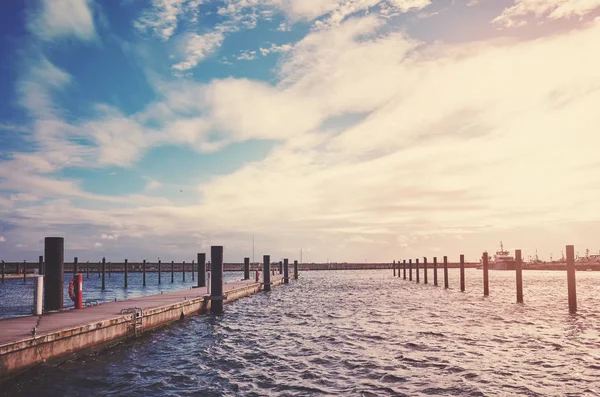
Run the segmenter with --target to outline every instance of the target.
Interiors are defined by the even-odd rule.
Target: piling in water
[[[146,261],[144,258],[142,266],[143,278],[143,285],[145,288],[146,284]]]
[[[45,242],[44,255],[46,266],[46,272],[44,294],[44,307],[46,311],[58,310],[63,308],[63,294],[64,272],[64,238],[60,237],[46,237]]]
[[[573,245],[566,245],[567,269],[568,294],[569,310],[571,313],[575,313],[577,310],[576,285],[575,270],[574,247]]]
[[[124,288],[128,288],[128,259],[125,259],[124,262]]]
[[[221,314],[223,310],[223,246],[211,246],[211,314]]]
[[[182,281],[184,282],[186,281],[185,276],[186,278],[185,274],[186,272],[185,269],[186,271],[185,261],[183,261],[182,266]]]
[[[281,260],[279,263],[279,274],[282,274],[283,272],[283,263]]]
[[[86,266],[86,278],[89,279],[89,261],[87,261]]]
[[[449,288],[448,273],[448,267],[447,256],[444,256],[443,258],[444,270],[444,288],[447,289]]]
[[[249,262],[250,258],[249,257],[245,257],[244,260],[244,280],[249,280],[250,278],[250,266]]]
[[[111,262],[108,262],[108,273],[110,279],[111,276]]]
[[[24,261],[23,264],[23,279],[24,283],[26,283],[27,269],[26,261]]]
[[[287,257],[286,259],[285,257],[283,267],[284,265],[284,284],[289,284],[289,263]]]
[[[174,261],[172,261],[171,264],[171,283],[175,282],[174,281]]]
[[[424,284],[428,284],[428,274],[427,259],[425,256],[423,259],[423,264],[424,280]]]
[[[412,276],[412,259],[409,259],[409,281],[412,281],[413,277]]]
[[[158,284],[161,284],[162,280],[161,279],[161,261],[159,258],[158,263]]]
[[[460,287],[462,292],[466,291],[465,290],[465,275],[464,258],[464,254],[461,254],[460,257]]]
[[[271,275],[270,272],[270,255],[264,255],[263,258],[263,279],[264,291],[271,291],[271,286],[270,279]]]
[[[419,265],[419,260],[418,257],[415,261],[416,280],[416,283],[420,283]]]
[[[191,267],[192,281],[196,280],[195,279],[195,275],[194,266],[195,263],[193,259],[192,262]]]
[[[6,282],[5,281],[5,263],[3,259],[2,263],[1,267],[3,268],[1,270],[2,274],[2,283]]]
[[[393,268],[393,276],[396,277],[396,263],[394,259],[392,266]]]
[[[73,275],[77,274],[78,272],[78,257],[74,257],[73,270]],[[42,274],[41,272],[43,257],[41,256],[39,257],[40,261],[40,274]]]
[[[198,269],[198,282],[197,286],[200,287],[205,287],[206,285],[206,254],[204,253],[197,253]]]
[[[39,275],[43,275],[44,273],[44,264],[43,262],[44,258],[41,254],[38,259],[39,260],[38,267],[38,273]],[[75,257],[74,267],[75,266],[76,268],[77,264],[77,257]]]
[[[403,279],[406,280],[406,260],[403,260]]]
[[[434,281],[434,286],[438,286],[437,261],[437,257],[434,257],[433,259],[433,263]]]
[[[105,266],[106,264],[105,257],[102,258],[101,273],[101,289],[104,290],[105,290]]]
[[[483,282],[484,296],[489,296],[489,287],[488,260],[488,253],[484,251],[482,261],[483,259]]]
[[[516,281],[516,285],[517,303],[523,303],[523,294],[522,271],[522,253],[520,249],[515,251],[515,261]]]
[[[294,262],[294,279],[298,280],[298,262],[296,259]]]

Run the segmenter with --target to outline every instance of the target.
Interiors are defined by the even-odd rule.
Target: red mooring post
[[[516,285],[517,303],[523,303],[523,294],[522,271],[522,254],[520,249],[515,251],[515,261],[516,281]]]
[[[484,252],[482,257],[483,263],[483,280],[484,296],[489,296],[489,290],[488,265],[488,253]]]
[[[573,313],[577,312],[576,283],[575,270],[574,245],[566,245],[567,269],[568,296],[569,308],[569,312]]]

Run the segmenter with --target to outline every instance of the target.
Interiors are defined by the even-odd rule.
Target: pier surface
[[[208,294],[207,287],[201,287],[141,297],[112,302],[108,302],[78,310],[68,310],[46,313],[41,316],[25,316],[0,320],[0,380],[33,365],[81,350],[86,349],[136,335],[138,332],[145,331],[189,315],[206,313],[210,307],[210,300],[205,299]],[[226,283],[223,286],[226,303],[262,290],[262,283],[251,280]],[[122,309],[135,308],[142,308],[143,318],[141,327],[136,328],[135,313],[120,314]],[[273,275],[271,281],[272,285],[283,284],[283,276]],[[36,335],[32,336],[32,331],[37,324]]]

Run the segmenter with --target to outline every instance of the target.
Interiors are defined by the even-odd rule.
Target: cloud
[[[247,50],[243,51],[241,51],[239,56],[236,57],[237,60],[254,60],[256,57],[256,51],[252,50],[253,51]]]
[[[161,182],[154,180],[149,179],[147,182],[145,189],[147,191],[151,191],[156,190],[162,187],[163,185]]]
[[[3,243],[7,241],[5,237],[1,235],[0,236],[0,243]]]
[[[270,47],[264,48],[262,47],[258,50],[260,50],[261,55],[265,56],[270,54],[273,53],[278,53],[287,52],[291,50],[292,49],[292,45],[288,44],[277,45],[273,43],[271,43]]]
[[[174,34],[177,27],[179,17],[185,8],[183,7],[185,0],[152,0],[150,8],[145,11],[141,17],[134,22],[134,27],[141,31],[152,31],[153,34],[165,41],[166,41]],[[195,3],[192,8],[193,9],[199,5],[199,1]]]
[[[558,19],[579,17],[580,19],[600,6],[600,0],[546,0],[542,1],[536,0],[514,0],[514,5],[503,10],[502,14],[494,19],[493,22],[504,27],[512,27],[525,25],[527,22],[526,17],[532,15],[538,18]]]
[[[29,17],[28,28],[30,32],[34,34],[39,38],[46,41],[70,36],[74,36],[81,40],[88,41],[94,40],[96,37],[92,11],[88,0],[62,0],[58,1],[48,0],[42,0],[38,9],[32,12]]]
[[[118,235],[112,235],[103,233],[102,235],[101,233],[101,239],[106,240],[116,240],[118,239]]]
[[[95,242],[93,245],[94,248],[98,249],[103,247],[103,244],[98,242]]]
[[[219,32],[212,32],[201,35],[193,33],[188,35],[184,42],[182,51],[185,55],[185,60],[172,66],[173,69],[182,72],[193,68],[201,61],[212,54],[221,46],[224,39],[223,33]]]

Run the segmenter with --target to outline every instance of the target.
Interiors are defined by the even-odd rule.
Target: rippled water
[[[566,273],[524,271],[525,305],[515,304],[514,272],[490,271],[490,298],[482,297],[481,270],[467,270],[467,293],[458,292],[458,271],[450,270],[452,290],[412,283],[391,276],[391,271],[342,271],[302,272],[299,281],[225,305],[225,315],[192,317],[95,355],[81,358],[56,366],[42,365],[4,387],[4,395],[49,396],[66,395],[144,396],[155,395],[180,396],[280,396],[338,395],[343,396],[423,395],[600,396],[600,272],[577,272],[580,313],[569,315],[566,292]]]

